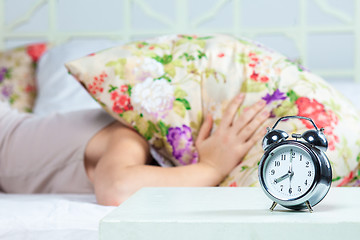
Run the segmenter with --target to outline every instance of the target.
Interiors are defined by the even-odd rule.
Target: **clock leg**
[[[309,202],[310,201],[306,201],[305,203],[310,213],[314,212],[313,211],[313,210]]]
[[[276,202],[273,202],[271,207],[270,208],[271,211],[273,211],[277,204]]]

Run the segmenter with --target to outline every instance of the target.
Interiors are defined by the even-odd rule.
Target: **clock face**
[[[278,199],[284,200],[288,200],[300,197],[306,193],[309,190],[313,183],[315,178],[315,168],[314,163],[309,153],[299,146],[290,144],[285,144],[277,147],[270,152],[267,158],[262,172],[265,185],[269,193]]]

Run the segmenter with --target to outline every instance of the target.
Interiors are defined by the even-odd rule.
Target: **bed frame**
[[[353,0],[341,3],[347,5],[347,10],[333,5],[334,1],[324,0],[306,0],[292,1],[290,10],[296,14],[295,24],[283,26],[254,26],[241,16],[248,11],[252,11],[255,3],[259,9],[253,14],[263,15],[261,9],[269,7],[266,0],[259,0],[252,4],[244,0],[199,0],[195,2],[188,0],[120,0],[111,2],[111,0],[98,1],[94,0],[26,0],[0,0],[0,49],[8,48],[26,42],[41,40],[57,44],[67,41],[72,38],[107,38],[126,41],[143,38],[156,35],[174,33],[201,33],[220,32],[257,39],[267,36],[280,36],[285,41],[294,46],[296,57],[301,59],[303,64],[307,67],[309,60],[309,36],[345,36],[350,36],[352,44],[345,44],[341,47],[347,52],[360,53],[360,1]],[[117,8],[118,15],[114,16],[114,20],[121,22],[121,28],[108,28],[104,31],[99,29],[89,30],[72,30],[58,31],[64,23],[64,15],[72,16],[74,11],[67,13],[70,9],[77,8],[76,14],[80,16],[89,12],[93,12],[100,6],[98,2],[102,3],[101,7],[112,6],[106,10]],[[313,71],[326,78],[335,79],[346,79],[352,81],[360,82],[360,54],[353,54],[351,61],[353,66],[337,68],[333,66],[318,68],[311,67]],[[308,23],[309,18],[313,13],[315,8],[321,14],[317,19],[329,19],[330,25]],[[151,28],[134,28],[134,22],[153,23]],[[273,2],[275,8],[285,4],[290,6],[285,0],[278,0]],[[108,13],[104,12],[96,12],[97,17],[101,19]],[[269,15],[259,20],[267,23]],[[193,18],[195,9],[198,14]],[[275,20],[277,14],[273,15]]]

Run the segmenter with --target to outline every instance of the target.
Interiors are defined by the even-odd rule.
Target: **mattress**
[[[98,239],[98,228],[100,220],[111,211],[115,208],[96,204],[95,195],[79,195],[37,194],[33,195],[5,194],[0,194],[0,239],[5,240],[18,240],[34,239],[38,240],[49,239],[55,240],[60,239],[75,240],[84,239],[89,240]]]

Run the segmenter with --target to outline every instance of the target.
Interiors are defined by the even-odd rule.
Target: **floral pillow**
[[[282,55],[250,41],[224,35],[202,36],[172,35],[128,44],[96,53],[66,64],[70,73],[82,83],[90,94],[115,118],[135,128],[150,144],[159,163],[163,165],[184,165],[198,162],[198,155],[194,144],[205,115],[209,113],[214,117],[214,130],[221,120],[223,111],[232,97],[241,92],[246,92],[246,99],[239,112],[262,98],[272,110],[271,118],[265,124],[271,127],[279,117],[287,115],[299,115],[312,118],[319,127],[324,127],[329,143],[327,154],[332,164],[335,185],[348,185],[355,182],[359,175],[357,170],[360,156],[360,113],[347,100],[325,81],[292,62]],[[257,167],[263,152],[259,141],[250,151],[240,165],[236,167],[222,183],[221,186],[258,186]],[[312,127],[304,120],[285,121],[278,126],[289,133],[294,132],[301,133]]]
[[[0,52],[0,101],[9,102],[12,107],[22,112],[31,112],[34,104],[36,94],[35,71],[36,64],[41,55],[46,51],[47,45],[43,43],[39,43],[17,48],[3,52]]]

